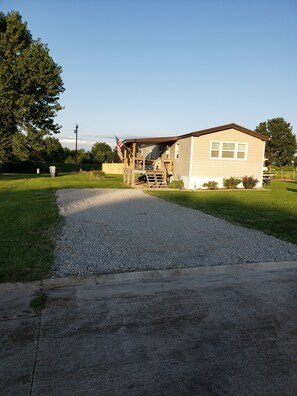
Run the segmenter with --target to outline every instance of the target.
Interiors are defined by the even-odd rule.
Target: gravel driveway
[[[57,200],[61,213],[65,218],[65,223],[58,238],[53,269],[56,276],[78,275],[159,269],[221,265],[247,263],[297,260],[297,246],[277,239],[260,232],[233,225],[225,221],[192,209],[185,208],[156,198],[137,190],[91,189],[70,189],[57,191]]]

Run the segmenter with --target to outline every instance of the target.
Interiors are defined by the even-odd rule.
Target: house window
[[[247,145],[245,144],[238,144],[237,155],[237,159],[245,159],[246,155],[246,151]]]
[[[234,158],[235,152],[236,146],[235,148],[235,143],[222,143],[222,150],[221,157],[224,158]]]
[[[227,142],[211,142],[211,158],[216,159],[232,159],[245,160],[247,155],[247,143]]]
[[[180,145],[178,142],[175,147],[175,159],[178,159],[180,155]]]
[[[212,142],[211,151],[211,158],[219,158],[220,154],[220,142]]]

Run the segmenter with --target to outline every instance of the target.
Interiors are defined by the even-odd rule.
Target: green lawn
[[[55,178],[41,175],[0,175],[0,281],[28,281],[40,279],[48,275],[53,258],[56,234],[62,222],[58,212],[55,195],[56,190],[62,188],[124,188],[121,175],[111,175],[99,180],[90,180],[88,173],[63,174]]]
[[[254,190],[222,191],[198,191],[194,192],[180,191],[149,191],[149,194],[178,204],[184,206],[200,210],[204,212],[227,220],[233,223],[260,230],[284,240],[297,244],[297,182],[279,181],[274,181],[266,190],[258,191]]]

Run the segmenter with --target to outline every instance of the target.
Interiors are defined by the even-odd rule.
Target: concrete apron
[[[210,395],[268,395],[272,394],[291,395],[295,394],[297,387],[297,310],[296,306],[297,262],[271,263],[128,273],[77,278],[64,278],[50,279],[40,282],[5,284],[0,285],[0,373],[1,395],[118,395],[164,394],[173,395],[201,394]],[[28,305],[38,290],[42,290],[49,296],[42,314],[36,314]]]

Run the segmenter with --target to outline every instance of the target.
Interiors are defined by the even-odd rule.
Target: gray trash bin
[[[56,167],[54,166],[50,166],[49,169],[51,176],[51,177],[55,177],[56,175]]]

